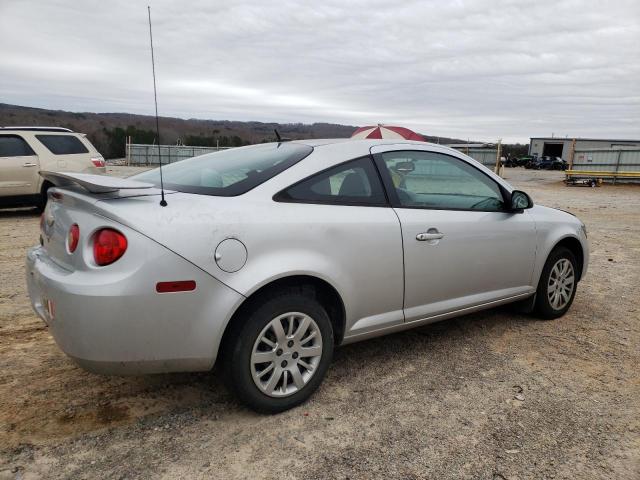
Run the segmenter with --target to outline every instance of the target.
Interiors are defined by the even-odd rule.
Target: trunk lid
[[[247,225],[243,220],[247,213],[263,207],[262,203],[246,198],[241,203],[234,197],[220,197],[164,190],[168,204],[164,207],[160,206],[160,189],[137,185],[141,182],[106,177],[92,178],[78,174],[64,174],[49,177],[55,179],[60,187],[49,190],[49,201],[43,216],[42,243],[48,255],[60,266],[70,271],[94,269],[92,249],[93,235],[97,229],[107,227],[118,229],[130,228],[176,253],[218,279],[220,272],[213,258],[216,245],[226,238],[244,238]],[[74,222],[78,224],[80,231],[80,243],[76,252],[69,253],[67,237]]]
[[[56,186],[49,190],[47,204],[42,216],[40,242],[50,259],[67,271],[87,270],[92,267],[91,245],[93,233],[100,227],[114,226],[114,221],[108,221],[109,212],[97,205],[104,200],[120,199],[141,197],[157,203],[160,190],[147,183],[107,176],[76,173],[47,172],[43,171],[41,175]],[[77,224],[80,230],[80,241],[74,253],[69,251],[69,232],[73,224]],[[164,191],[168,195],[174,193]]]

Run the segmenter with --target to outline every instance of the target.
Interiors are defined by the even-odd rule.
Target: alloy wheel
[[[322,335],[316,322],[308,315],[298,312],[288,312],[272,319],[259,334],[253,346],[251,358],[251,372],[254,383],[263,393],[271,397],[284,397],[294,394],[299,391],[308,383],[315,373],[322,357]]]
[[[565,258],[561,258],[554,265],[550,273],[547,291],[549,303],[554,310],[562,310],[569,302],[573,293],[575,281],[574,268],[571,262]]]

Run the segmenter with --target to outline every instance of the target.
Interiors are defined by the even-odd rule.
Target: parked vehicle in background
[[[540,157],[534,156],[525,166],[525,168],[530,169],[543,169],[543,166],[547,164],[548,162],[547,158],[548,159],[550,157]]]
[[[517,157],[513,156],[515,157],[509,157],[504,163],[506,167],[512,167],[510,168],[524,166],[530,161],[534,158],[530,156],[521,156]]]
[[[568,166],[567,162],[560,157],[555,157],[552,162],[551,169],[556,170],[565,170],[569,167]]]
[[[489,169],[459,151],[439,145],[401,140],[351,140],[337,139],[261,144],[203,155],[162,167],[167,206],[160,206],[160,177],[158,168],[127,179],[43,172],[43,176],[57,185],[44,212],[39,245],[27,252],[27,285],[34,310],[45,321],[61,349],[87,370],[112,374],[210,370],[219,358],[228,385],[246,405],[262,412],[278,412],[300,404],[318,388],[331,362],[334,347],[521,300],[521,307],[549,320],[567,313],[588,263],[589,250],[584,223],[569,213],[533,204],[528,194],[516,190]]]
[[[542,156],[544,157],[535,157],[527,163],[526,168],[533,169],[558,170],[564,170],[567,168],[567,164],[562,158],[558,157]]]
[[[104,159],[91,143],[84,135],[65,128],[49,127],[0,127],[0,207],[27,206],[36,206],[43,208],[47,198],[47,189],[53,185],[37,173],[42,170],[50,171],[101,174],[106,172]]]
[[[523,167],[534,158],[534,157],[527,155],[523,156],[517,157],[513,159],[513,166],[516,167]]]
[[[525,165],[525,169],[539,169],[542,162],[542,157],[537,157],[533,156]]]

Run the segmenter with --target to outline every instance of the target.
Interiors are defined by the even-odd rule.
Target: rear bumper
[[[46,322],[58,346],[81,367],[93,372],[111,374],[134,374],[208,370],[213,366],[223,331],[231,315],[242,300],[242,296],[163,247],[149,241],[147,258],[129,273],[113,275],[96,271],[72,272],[64,269],[51,260],[41,246],[28,251],[26,262],[28,292],[35,312]],[[155,292],[155,282],[192,279],[196,281],[196,291],[159,294]]]

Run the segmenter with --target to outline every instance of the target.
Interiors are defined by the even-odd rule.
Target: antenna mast
[[[163,207],[168,206],[165,197],[163,182],[162,163],[160,141],[159,126],[158,113],[157,100],[156,81],[155,68],[153,44],[152,33],[152,28],[150,6],[148,6],[149,29],[151,50],[152,68],[153,76],[154,94],[155,112],[156,130],[156,134],[158,149],[158,154],[160,166],[159,168],[160,174],[161,198],[160,205]]]

